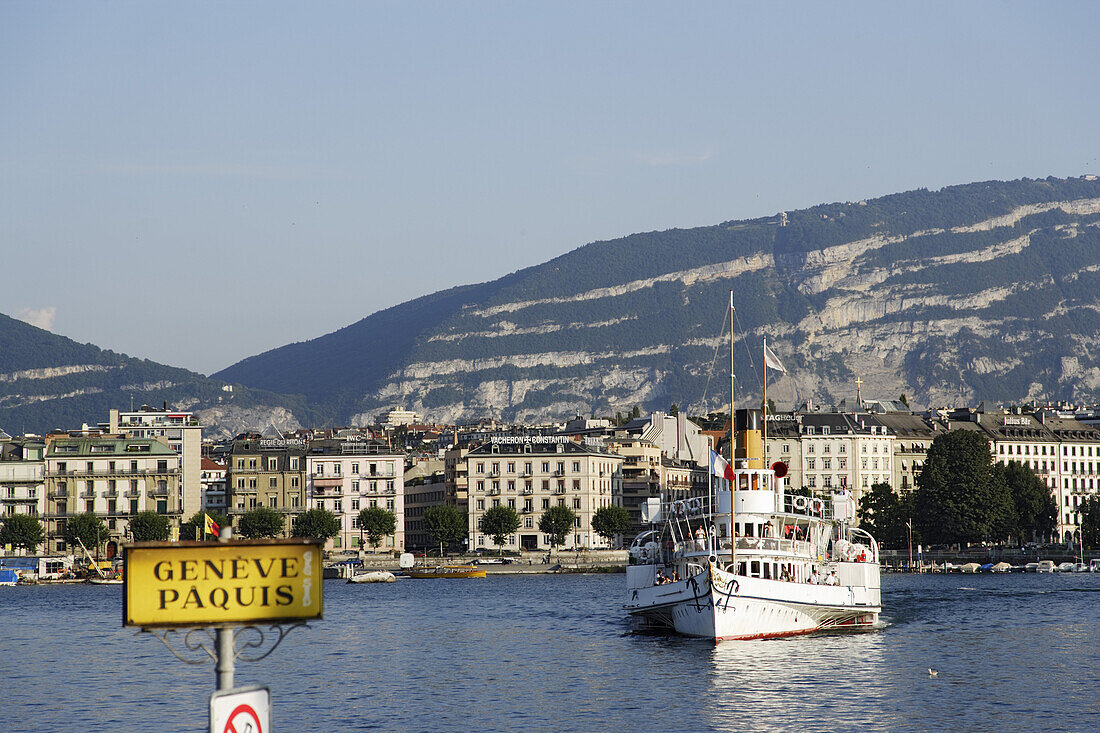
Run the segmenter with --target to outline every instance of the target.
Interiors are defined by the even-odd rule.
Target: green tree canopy
[[[1081,537],[1083,548],[1094,550],[1100,548],[1100,495],[1093,495],[1086,498],[1078,509],[1081,521]]]
[[[239,518],[236,532],[242,537],[251,539],[264,538],[273,538],[281,535],[285,527],[285,520],[284,515],[273,509],[265,507],[257,507],[246,512]]]
[[[1015,510],[1001,470],[994,468],[988,442],[978,431],[961,429],[938,435],[930,446],[922,472],[918,478],[915,498],[916,516],[922,537],[928,542],[938,544],[972,543],[987,540],[1004,541],[1015,527]]]
[[[45,532],[42,524],[36,517],[24,514],[12,514],[4,517],[0,526],[0,545],[11,545],[16,548],[23,547],[30,553],[34,553],[39,545],[45,542]]]
[[[1045,483],[1030,467],[1013,460],[1004,467],[1003,474],[1006,485],[1012,497],[1021,543],[1051,536],[1055,532],[1057,512],[1056,500]]]
[[[205,524],[204,514],[208,514],[214,522],[220,527],[224,527],[229,526],[230,521],[225,514],[214,510],[206,510],[194,513],[186,522],[181,525],[180,532],[180,538],[186,540],[202,540]]]
[[[907,523],[913,516],[913,504],[912,495],[898,496],[887,483],[877,483],[872,485],[870,491],[862,495],[858,509],[859,526],[870,533],[885,547],[900,549],[907,547],[909,540],[909,533]]]
[[[520,518],[515,509],[502,505],[490,507],[482,516],[480,522],[481,531],[491,536],[494,542],[501,551],[507,536],[518,530],[521,524]]]
[[[540,518],[538,524],[539,530],[549,536],[552,548],[564,544],[566,536],[575,528],[576,515],[571,508],[561,505],[555,505],[546,510]]]
[[[167,517],[152,511],[143,511],[132,516],[129,521],[129,527],[135,542],[158,541],[167,541],[169,532],[169,523]]]
[[[396,530],[396,515],[391,511],[378,507],[369,507],[362,510],[358,516],[358,523],[360,528],[366,535],[369,543],[377,549],[386,536],[393,534]]]
[[[341,522],[339,517],[331,511],[319,508],[315,508],[298,515],[294,518],[292,525],[292,536],[315,538],[326,540],[337,536],[341,529]]]
[[[624,507],[613,505],[608,505],[597,510],[592,518],[592,527],[595,532],[610,543],[614,542],[616,536],[626,532],[631,528],[630,514]]]
[[[100,545],[109,538],[109,531],[103,521],[92,512],[87,512],[70,517],[66,522],[63,535],[66,541],[71,547],[75,547],[82,543],[90,551],[96,551]]]
[[[468,536],[467,517],[453,506],[445,505],[438,505],[427,508],[423,515],[424,527],[433,540],[440,545],[441,555],[447,546],[460,542]]]

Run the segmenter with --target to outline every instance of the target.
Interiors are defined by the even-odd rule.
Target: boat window
[[[745,536],[750,537],[755,537],[754,530],[754,526],[756,525],[749,523],[744,524]]]
[[[761,577],[760,562],[755,560],[750,562],[750,570],[749,577]]]
[[[742,576],[746,576],[746,563],[744,561],[737,563],[737,569],[736,574]]]
[[[773,574],[772,571],[772,563],[763,563],[763,573],[762,577],[765,579],[771,579]]]

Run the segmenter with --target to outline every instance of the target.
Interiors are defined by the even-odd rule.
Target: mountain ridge
[[[847,384],[859,373],[877,390],[892,396],[904,391],[928,404],[986,396],[1002,399],[1086,395],[1098,381],[1087,368],[1055,374],[1055,363],[1069,351],[1069,341],[1096,342],[1094,295],[1067,279],[1078,266],[1077,280],[1095,283],[1100,185],[1093,179],[983,181],[931,191],[919,189],[859,202],[822,204],[808,209],[690,229],[670,229],[592,243],[494,281],[452,290],[446,306],[425,312],[422,298],[384,311],[398,324],[401,309],[419,309],[437,321],[417,321],[414,337],[405,333],[399,355],[380,369],[328,375],[336,384],[315,384],[313,394],[341,393],[340,409],[351,420],[373,419],[373,412],[401,404],[443,421],[492,414],[510,419],[548,419],[628,408],[635,403],[662,409],[671,401],[690,404],[703,392],[702,370],[717,342],[713,335],[727,298],[706,289],[737,289],[739,317],[754,336],[770,334],[799,370],[780,379],[778,395],[788,386],[787,402],[836,399],[855,390]],[[1068,326],[1031,354],[1042,362],[1048,384],[1027,384],[1009,368],[1001,385],[987,378],[1004,338],[983,325],[989,317],[1036,319],[1039,315],[1060,318]],[[301,391],[302,381],[269,382],[272,374],[288,374],[286,352],[276,349],[250,362],[247,376],[235,364],[213,376],[286,391]],[[378,313],[340,330],[344,339],[355,341],[368,324],[376,341],[388,338]],[[966,360],[954,385],[927,351],[933,343],[945,357]],[[296,346],[302,355],[317,355],[334,346],[331,333]],[[849,331],[859,324],[880,333],[877,345]],[[824,342],[849,338],[856,350]],[[1051,310],[1035,313],[1035,298]]]
[[[837,202],[740,221],[644,233],[595,242],[488,282],[453,287],[387,308],[330,333],[249,357],[208,377],[73,341],[0,314],[0,428],[42,431],[106,419],[106,410],[139,401],[193,411],[219,435],[274,424],[281,429],[369,422],[391,407],[414,409],[432,420],[451,421],[489,416],[518,421],[539,421],[677,404],[696,413],[721,408],[729,401],[711,364],[729,356],[723,329],[729,289],[736,292],[738,403],[759,400],[759,339],[764,335],[789,368],[769,384],[769,395],[784,407],[856,396],[855,377],[862,377],[864,394],[892,398],[904,391],[915,405],[1054,399],[1095,400],[1100,374],[1092,356],[1100,342],[1100,181],[1086,178],[978,182],[931,191],[920,189],[857,202]]]

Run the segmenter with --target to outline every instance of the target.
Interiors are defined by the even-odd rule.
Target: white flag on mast
[[[764,346],[764,359],[766,366],[774,370],[784,373],[786,373],[786,370],[779,359],[765,343]]]

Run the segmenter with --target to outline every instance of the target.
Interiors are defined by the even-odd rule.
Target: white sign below
[[[270,733],[271,719],[270,690],[266,687],[255,686],[235,688],[212,693],[210,700],[210,733]]]

